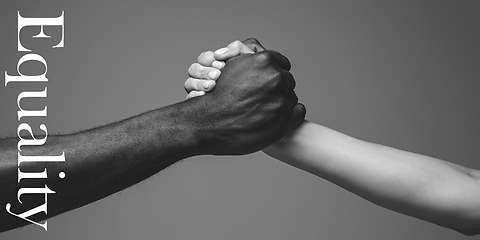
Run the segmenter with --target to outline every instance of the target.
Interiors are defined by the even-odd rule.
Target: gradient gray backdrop
[[[256,37],[268,48],[277,50],[289,57],[293,66],[292,71],[297,81],[297,93],[307,108],[307,119],[359,138],[444,159],[476,169],[480,168],[479,86],[480,66],[480,1],[243,1],[65,1],[2,1],[0,8],[0,64],[2,72],[15,73],[17,61],[24,54],[16,51],[17,10],[25,17],[52,17],[65,10],[65,48],[53,50],[45,47],[58,43],[58,28],[48,28],[55,38],[45,42],[27,40],[39,28],[22,31],[25,43],[34,45],[49,64],[48,84],[11,84],[0,87],[1,136],[13,136],[19,123],[16,118],[16,96],[23,90],[41,90],[48,85],[48,99],[29,104],[39,106],[48,105],[48,117],[43,121],[51,133],[66,133],[98,126],[183,100],[185,96],[183,85],[188,67],[202,51],[217,49],[236,39]],[[144,182],[100,201],[49,220],[48,232],[34,225],[0,234],[0,239],[183,239],[217,240],[277,239],[462,239],[461,234],[378,207],[322,179],[284,164],[261,153],[238,157],[195,157],[176,164]]]

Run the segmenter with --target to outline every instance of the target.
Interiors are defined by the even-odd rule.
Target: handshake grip
[[[298,98],[294,92],[295,82],[293,75],[289,71],[291,66],[289,60],[280,53],[268,50],[251,54],[239,55],[228,60],[225,66],[214,90],[204,96],[191,99],[187,102],[194,104],[197,113],[192,121],[198,134],[203,137],[200,143],[201,154],[224,155],[240,155],[252,153],[263,149],[281,138],[303,122],[306,112],[304,105],[298,102]]]

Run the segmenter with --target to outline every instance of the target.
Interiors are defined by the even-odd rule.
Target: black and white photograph
[[[192,0],[139,1],[5,0],[0,3],[0,63],[3,79],[0,91],[0,240],[73,240],[96,239],[240,240],[251,239],[274,240],[330,240],[479,239],[480,230],[480,1],[457,0],[421,1],[246,0],[242,1]]]

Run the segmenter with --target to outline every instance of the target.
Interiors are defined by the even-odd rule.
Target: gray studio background
[[[39,51],[49,64],[48,84],[13,84],[0,87],[1,136],[14,136],[19,123],[16,118],[16,96],[23,90],[41,90],[48,86],[48,99],[29,104],[36,106],[48,105],[48,118],[42,119],[50,133],[67,133],[105,124],[185,99],[183,85],[188,67],[202,51],[217,49],[236,39],[256,37],[268,48],[280,51],[291,60],[293,73],[297,81],[297,93],[307,108],[307,119],[359,138],[444,159],[476,169],[480,168],[479,86],[480,68],[480,1],[172,1],[3,1],[0,5],[0,64],[2,72],[15,73],[17,61],[23,54],[16,51],[17,10],[25,17],[57,16],[65,10],[65,48],[53,50],[45,47],[57,42],[53,39],[43,45],[37,42]],[[378,207],[322,179],[284,164],[261,153],[238,157],[220,157],[206,156],[190,158],[174,165],[142,183],[100,201],[49,220],[48,233],[36,226],[29,226],[0,234],[0,239],[180,239],[220,240],[276,239],[464,239],[459,233]],[[25,38],[39,30],[34,28],[23,32]],[[57,38],[58,29],[46,29]]]

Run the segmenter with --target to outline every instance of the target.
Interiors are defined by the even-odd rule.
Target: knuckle
[[[297,111],[300,116],[302,116],[302,118],[305,118],[306,112],[306,108],[304,104],[296,102],[298,103],[295,105],[299,106],[297,107]]]
[[[209,79],[208,74],[210,71],[210,69],[205,67],[202,67],[198,69],[199,77],[203,79]]]
[[[272,68],[272,70],[270,72],[270,78],[280,82],[284,81],[285,78],[284,73],[274,68]]]
[[[288,105],[288,101],[289,102],[287,98],[284,96],[283,96],[279,98],[279,103],[282,108],[287,105]]]
[[[184,85],[184,88],[189,92],[195,91],[202,90],[202,86],[199,84],[201,84],[201,80],[193,78],[188,78]]]
[[[190,84],[191,78],[188,78],[184,83],[184,89],[188,92]]]
[[[198,56],[197,61],[199,63],[205,63],[209,61],[211,57],[209,56],[213,56],[213,52],[211,51],[205,51],[203,52]]]
[[[255,59],[257,63],[260,63],[267,64],[272,62],[274,58],[273,53],[269,51],[266,51],[259,53],[256,55],[256,59]]]
[[[296,86],[296,82],[293,76],[290,72],[284,72],[284,76],[287,82],[287,86],[290,90],[294,90]]]
[[[285,63],[284,64],[283,68],[288,71],[290,71],[291,67],[291,65],[290,60],[286,57],[282,55],[284,58]]]
[[[203,59],[206,53],[205,51],[201,53],[200,54],[197,58],[198,63],[201,59]]]
[[[272,71],[268,76],[268,80],[266,86],[267,84],[267,88],[271,90],[275,90],[282,86],[283,80],[280,72],[276,71]]]
[[[193,63],[193,65],[192,63],[188,69],[188,72],[191,76],[197,69],[197,67],[198,63]]]
[[[207,79],[206,78],[209,71],[209,68],[202,65],[198,63],[193,63],[189,68],[188,72],[190,77]]]
[[[284,80],[283,73],[279,72],[281,71],[272,71],[271,76],[272,81],[273,81],[277,84],[279,84],[283,82]]]
[[[241,46],[242,44],[242,42],[238,40],[234,40],[236,41],[231,42],[228,46],[232,48],[237,48]]]
[[[273,101],[271,106],[273,111],[274,111],[274,114],[271,114],[278,117],[279,114],[281,116],[285,114],[285,109],[287,109],[288,101],[285,97],[279,96]]]

